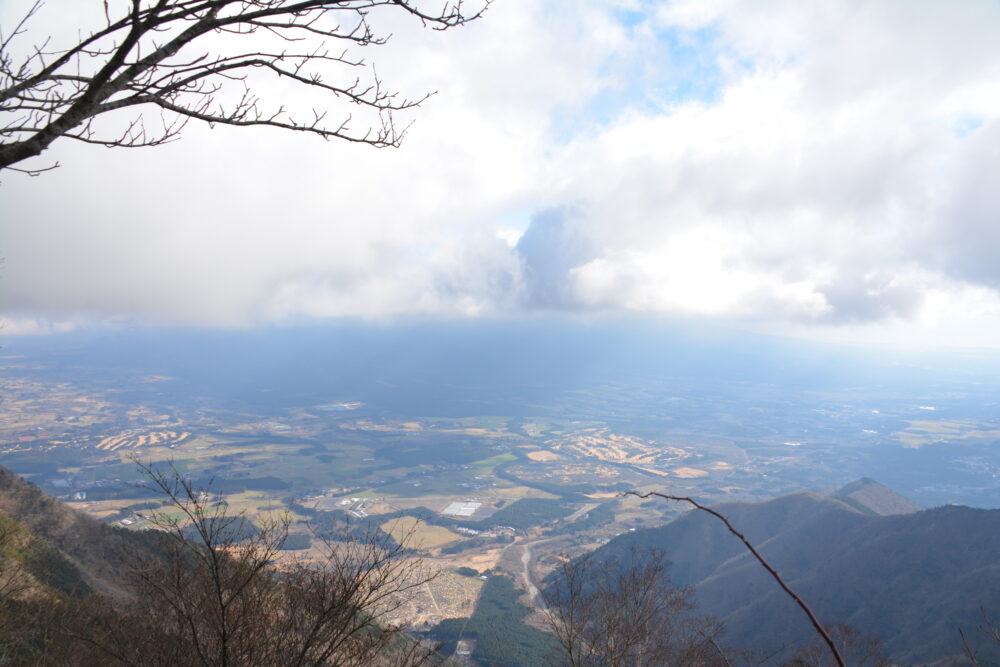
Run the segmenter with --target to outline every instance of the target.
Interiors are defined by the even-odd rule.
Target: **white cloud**
[[[88,316],[221,325],[348,314],[376,317],[409,312],[471,316],[548,309],[737,318],[771,328],[911,333],[939,331],[942,320],[965,323],[962,343],[993,341],[987,312],[1000,312],[999,232],[1000,122],[1000,6],[989,2],[746,2],[693,0],[661,3],[637,22],[617,14],[644,4],[498,1],[482,21],[461,30],[432,35],[386,14],[383,25],[396,35],[388,47],[370,52],[382,78],[412,94],[440,90],[414,117],[417,122],[401,150],[377,151],[280,133],[194,128],[176,145],[132,153],[62,145],[52,153],[65,167],[36,179],[5,176],[2,186],[5,309],[13,316],[65,320]],[[531,221],[525,211],[561,211],[558,232],[545,231],[544,215]]]

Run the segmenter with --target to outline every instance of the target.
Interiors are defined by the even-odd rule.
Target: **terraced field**
[[[607,428],[588,428],[547,441],[552,450],[580,457],[615,463],[625,463],[640,466],[660,467],[673,464],[690,456],[690,452],[680,448],[662,445],[635,436],[613,433]]]
[[[122,449],[133,449],[150,446],[168,446],[180,444],[190,438],[191,432],[170,430],[143,431],[133,429],[103,439],[96,445],[96,449],[111,451]]]

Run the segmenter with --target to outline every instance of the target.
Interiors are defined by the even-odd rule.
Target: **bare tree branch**
[[[1000,625],[993,621],[985,607],[981,607],[980,611],[984,622],[978,626],[977,630],[980,635],[985,638],[988,643],[996,647],[1000,648]],[[979,652],[973,648],[964,630],[960,628],[959,632],[962,643],[963,652],[973,666],[978,667],[982,664],[979,659]]]
[[[669,563],[661,551],[639,554],[633,549],[627,556],[617,560],[597,560],[591,554],[561,565],[546,595],[544,612],[546,623],[562,649],[562,659],[571,667],[641,667],[645,665],[662,667],[721,666],[729,662],[714,640],[721,633],[721,624],[715,619],[693,616],[692,590],[673,586],[668,577]]]
[[[631,495],[644,499],[654,497],[686,503],[698,510],[705,512],[717,518],[724,524],[728,531],[740,540],[748,550],[769,573],[790,598],[804,611],[813,627],[827,646],[838,667],[847,667],[841,654],[828,631],[820,622],[812,610],[787,584],[778,573],[755,548],[745,535],[736,529],[726,516],[711,508],[701,504],[689,497],[676,496],[653,491],[642,493],[634,491],[629,491],[622,495]]]
[[[432,92],[408,99],[386,89],[373,68],[332,44],[361,48],[384,44],[389,37],[375,33],[368,22],[373,10],[399,11],[436,30],[447,30],[479,18],[492,0],[480,0],[480,9],[467,12],[461,0],[446,0],[439,12],[427,13],[413,0],[130,0],[128,10],[115,15],[109,2],[104,3],[105,25],[84,36],[74,45],[53,49],[47,40],[29,49],[16,49],[42,6],[41,0],[33,3],[9,33],[0,28],[0,170],[38,155],[61,137],[116,147],[155,146],[175,139],[188,120],[235,126],[268,126],[381,147],[399,146],[407,130],[396,125],[393,113],[418,107]],[[285,81],[328,98],[322,107],[293,111],[280,104],[266,109],[251,88],[266,78]],[[100,138],[92,127],[93,118],[126,108],[157,108],[179,120],[165,121],[159,131],[148,133],[140,117],[132,120],[124,131]],[[356,105],[374,116],[357,132],[351,128],[352,113],[331,113],[330,103]],[[281,44],[316,40],[315,48],[292,51],[262,49],[268,38]],[[343,80],[344,70],[369,69],[368,83],[355,76]],[[234,83],[244,86],[243,94],[233,94]],[[29,169],[35,175],[45,169]]]
[[[431,578],[409,554],[405,546],[378,532],[347,536],[341,541],[318,535],[320,557],[307,560],[280,555],[291,525],[289,514],[260,516],[253,522],[243,513],[231,513],[227,504],[210,491],[198,488],[177,471],[141,466],[151,483],[169,502],[151,517],[163,541],[158,553],[136,552],[132,558],[134,602],[121,610],[105,612],[67,632],[104,657],[101,663],[146,666],[172,665],[294,667],[334,665],[348,667],[379,664],[413,667],[435,661],[435,651],[404,634],[389,617]]]

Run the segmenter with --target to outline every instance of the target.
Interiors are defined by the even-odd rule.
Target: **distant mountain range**
[[[955,505],[925,510],[874,481],[863,478],[828,496],[803,491],[758,503],[728,503],[714,506],[742,531],[825,623],[842,622],[882,637],[888,657],[900,663],[928,663],[961,653],[960,629],[973,636],[983,620],[981,608],[1000,614],[1000,510],[983,510]],[[693,510],[665,525],[620,536],[597,552],[597,557],[609,557],[633,547],[663,549],[672,563],[672,578],[676,584],[694,586],[700,612],[718,617],[726,624],[728,644],[765,651],[806,643],[816,636],[802,612],[778,587],[772,578],[715,517]]]

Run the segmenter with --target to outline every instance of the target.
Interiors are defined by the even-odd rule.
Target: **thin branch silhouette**
[[[235,126],[265,126],[378,147],[398,147],[410,125],[397,126],[394,113],[415,108],[435,93],[431,91],[409,99],[386,87],[375,68],[349,51],[385,44],[389,38],[368,24],[374,11],[403,13],[435,31],[456,28],[480,17],[492,0],[479,0],[479,10],[466,10],[462,0],[445,0],[438,11],[427,12],[414,0],[130,0],[127,9],[115,11],[104,2],[104,25],[81,34],[76,43],[57,47],[46,37],[28,47],[24,42],[34,34],[30,27],[44,5],[36,0],[11,30],[0,26],[0,170],[39,155],[60,137],[111,147],[150,147],[176,140],[189,121]],[[255,86],[269,80],[320,96],[319,107],[288,108],[279,100],[254,92]],[[94,119],[122,110],[135,114],[129,122],[97,126]],[[160,114],[161,122],[147,129],[143,108]],[[354,115],[345,106],[367,112],[361,128],[353,128]],[[35,176],[46,168],[20,169]]]
[[[719,512],[694,500],[692,497],[676,496],[653,491],[642,493],[635,491],[629,491],[621,495],[629,495],[644,499],[654,497],[687,503],[696,509],[708,513],[723,522],[729,532],[741,540],[747,549],[770,574],[790,598],[804,611],[813,627],[828,647],[834,659],[839,667],[847,667],[828,630],[824,627],[810,607],[788,585],[779,574],[757,550],[745,535],[734,527],[727,517]]]

